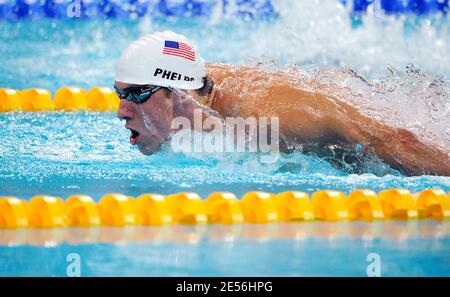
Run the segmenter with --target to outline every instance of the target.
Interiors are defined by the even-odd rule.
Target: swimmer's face
[[[125,128],[129,129],[131,133],[130,138],[130,144],[138,146],[139,150],[144,154],[150,154],[158,150],[161,145],[169,135],[171,131],[171,124],[173,117],[173,99],[170,97],[174,94],[165,89],[160,89],[153,94],[150,99],[141,104],[121,99],[117,115],[119,119],[126,121]],[[127,92],[128,88],[141,87],[138,85],[128,84],[119,82],[115,82],[115,87],[121,92]]]

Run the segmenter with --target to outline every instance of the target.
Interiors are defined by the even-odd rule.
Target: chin
[[[151,155],[158,151],[160,147],[160,144],[157,145],[153,144],[148,144],[146,145],[139,145],[138,147],[141,153],[145,155]]]

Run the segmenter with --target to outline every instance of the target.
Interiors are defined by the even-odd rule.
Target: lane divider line
[[[196,193],[190,192],[178,193],[166,196],[158,194],[143,194],[135,198],[122,194],[111,193],[103,196],[97,204],[89,195],[75,195],[68,197],[65,202],[62,198],[46,195],[36,195],[28,201],[14,197],[0,197],[0,229],[32,228],[81,227],[112,226],[119,227],[134,225],[150,225],[157,226],[174,224],[191,225],[216,224],[267,223],[317,220],[331,222],[350,220],[374,221],[379,220],[412,220],[426,218],[445,220],[450,218],[450,195],[439,189],[427,189],[414,194],[404,189],[386,189],[377,194],[370,190],[356,190],[347,195],[340,191],[326,190],[314,192],[310,198],[307,193],[298,191],[289,191],[277,194],[258,191],[247,192],[240,200],[231,192],[216,192],[203,199]]]
[[[118,97],[113,90],[107,87],[94,87],[87,91],[81,88],[68,86],[60,88],[56,91],[53,98],[49,90],[38,88],[34,88],[23,90],[16,90],[9,88],[0,88],[0,112],[9,112],[22,111],[27,112],[60,111],[101,111],[106,112],[117,111],[120,101]]]

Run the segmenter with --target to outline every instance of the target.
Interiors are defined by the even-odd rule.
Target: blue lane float
[[[344,4],[349,4],[351,8],[354,13],[364,13],[372,6],[378,6],[381,11],[387,14],[415,14],[422,15],[426,14],[439,12],[446,13],[449,11],[450,4],[449,0],[340,0]]]
[[[211,16],[216,9],[222,9],[222,14],[227,14],[236,15],[240,17],[254,19],[272,19],[278,16],[270,0],[158,0],[53,0],[0,0],[0,19],[31,19],[54,18],[85,18],[98,19],[121,18],[138,18],[147,15],[154,17],[174,17],[178,18],[189,17],[206,17]]]

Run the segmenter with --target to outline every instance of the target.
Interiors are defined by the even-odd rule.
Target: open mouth
[[[137,141],[137,139],[139,136],[139,132],[137,132],[137,131],[130,128],[129,129],[131,133],[130,139],[130,143],[131,145],[135,145]]]

